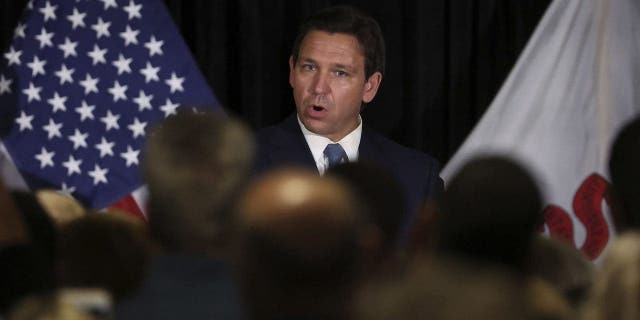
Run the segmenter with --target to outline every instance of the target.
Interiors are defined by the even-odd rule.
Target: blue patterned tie
[[[344,161],[349,161],[345,151],[339,143],[335,143],[333,144],[328,144],[324,150],[324,154],[328,159],[329,163],[328,168],[331,168],[336,165]]]

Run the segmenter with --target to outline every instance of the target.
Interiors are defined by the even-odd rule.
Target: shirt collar
[[[327,145],[331,143],[339,143],[345,151],[350,162],[357,161],[359,144],[361,139],[363,122],[361,116],[358,117],[359,123],[358,125],[354,130],[338,141],[334,142],[327,138],[318,134],[312,132],[307,129],[298,116],[297,119],[303,134],[321,174],[324,173],[326,166],[326,160],[323,152]]]

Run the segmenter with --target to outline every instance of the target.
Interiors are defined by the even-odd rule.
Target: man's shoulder
[[[432,167],[433,166],[438,167],[439,165],[437,160],[433,157],[425,152],[402,145],[383,135],[372,130],[363,131],[363,139],[368,139],[368,143],[370,143],[381,152],[391,159],[405,163],[408,161],[417,165]]]
[[[277,124],[265,127],[257,130],[255,136],[258,144],[264,145],[265,144],[271,144],[275,143],[278,144],[287,143],[287,141],[301,135],[301,133],[295,114],[289,116],[285,119]]]

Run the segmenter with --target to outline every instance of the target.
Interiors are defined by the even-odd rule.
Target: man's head
[[[451,179],[441,199],[441,214],[439,221],[438,250],[443,253],[506,266],[519,271],[523,271],[535,233],[535,228],[542,219],[542,201],[537,185],[529,173],[519,165],[508,159],[499,157],[486,157],[471,160]]]
[[[630,229],[636,229],[640,227],[640,188],[637,187],[640,180],[640,118],[637,118],[623,127],[623,129],[617,135],[610,153],[609,164],[609,171],[614,191],[618,202],[612,206],[613,210],[614,222],[616,229],[621,232]]]
[[[339,181],[329,177],[322,177],[312,172],[294,169],[285,169],[263,176],[250,186],[239,203],[238,213],[240,269],[246,296],[252,314],[272,318],[306,314],[323,315],[340,313],[354,282],[358,264],[357,227],[358,216],[356,200],[348,188]]]
[[[239,122],[219,114],[202,113],[198,114],[186,112],[169,118],[156,128],[148,138],[143,161],[143,167],[150,194],[149,205],[150,215],[149,219],[152,236],[162,244],[167,250],[180,251],[208,252],[225,241],[229,222],[228,207],[248,177],[254,155],[254,142],[250,132]]]
[[[363,103],[368,103],[373,100],[379,88],[384,70],[384,57],[385,53],[384,42],[380,28],[374,19],[352,7],[339,6],[321,10],[303,23],[297,35],[289,61],[290,71],[289,81],[293,89],[294,97],[299,117],[307,129],[335,141],[339,140],[358,126],[360,109]]]

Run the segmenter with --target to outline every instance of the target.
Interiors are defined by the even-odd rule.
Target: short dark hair
[[[335,6],[322,9],[304,21],[300,27],[292,48],[292,56],[295,63],[297,60],[301,43],[307,34],[311,31],[324,31],[330,33],[340,33],[355,36],[364,51],[365,61],[365,74],[366,78],[370,77],[373,73],[377,71],[384,75],[385,63],[385,45],[383,36],[380,27],[375,19],[369,15],[351,6]]]

